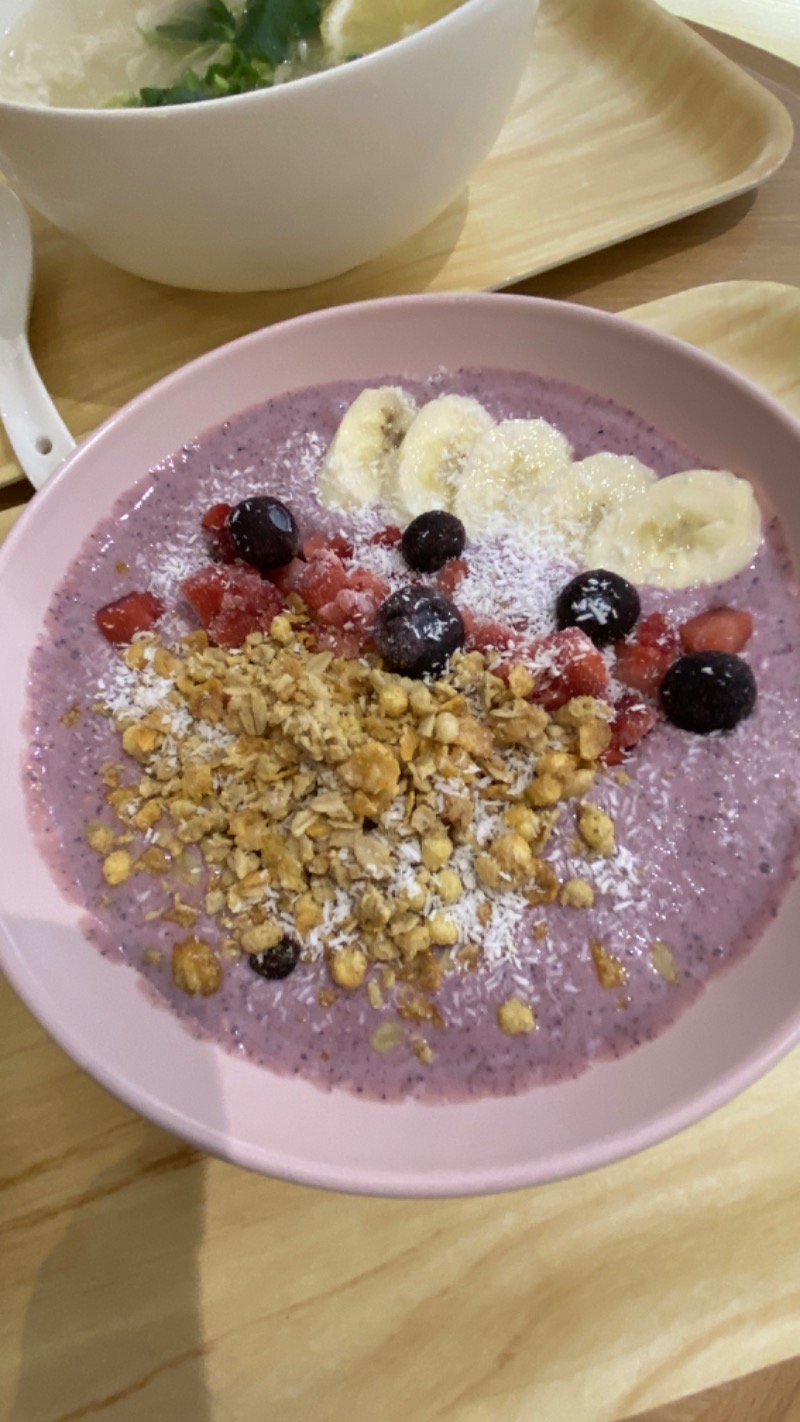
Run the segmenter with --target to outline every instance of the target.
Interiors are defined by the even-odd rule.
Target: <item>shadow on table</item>
[[[189,1147],[142,1121],[139,1148],[99,1174],[70,1206],[66,1232],[39,1269],[24,1322],[18,1391],[9,1422],[72,1422],[112,1408],[114,1416],[160,1422],[207,1422],[211,1415],[205,1379],[198,1259],[203,1230],[204,1157]]]

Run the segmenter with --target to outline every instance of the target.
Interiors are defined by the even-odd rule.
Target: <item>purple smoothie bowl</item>
[[[796,879],[755,949],[717,977],[672,1027],[618,1060],[597,1062],[577,1077],[512,1095],[438,1104],[412,1100],[386,1104],[271,1072],[186,1031],[178,1018],[156,1006],[137,974],[99,954],[80,931],[81,909],[62,895],[28,825],[21,767],[28,749],[25,727],[29,659],[52,597],[90,530],[140,475],[204,431],[276,394],[330,381],[375,378],[390,370],[421,378],[441,368],[486,367],[530,372],[585,388],[632,410],[712,465],[750,477],[777,511],[795,555],[800,545],[800,424],[741,376],[683,343],[594,310],[519,297],[478,295],[396,298],[316,314],[256,333],[208,355],[161,382],[114,416],[71,456],[18,524],[0,555],[0,619],[6,660],[0,698],[11,742],[0,773],[4,861],[0,916],[0,963],[18,993],[50,1034],[82,1067],[132,1108],[201,1148],[258,1171],[331,1188],[405,1196],[477,1193],[518,1188],[590,1170],[658,1142],[704,1116],[756,1080],[800,1040],[800,960],[791,926],[800,906]]]

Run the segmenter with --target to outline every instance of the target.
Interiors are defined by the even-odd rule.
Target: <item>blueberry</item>
[[[597,569],[577,575],[561,590],[556,603],[556,617],[559,630],[574,626],[584,632],[596,645],[601,646],[622,638],[632,629],[640,615],[640,600],[636,588],[623,577],[603,569]]]
[[[465,627],[458,609],[450,599],[431,588],[417,585],[408,585],[391,594],[379,608],[373,634],[375,645],[390,671],[416,678],[441,671],[450,656],[462,646],[465,638]]]
[[[718,651],[691,652],[678,658],[667,671],[661,685],[660,694],[662,708],[668,720],[681,729],[701,734],[731,730],[753,711],[757,697],[756,681],[749,665],[736,654]]]
[[[296,966],[300,956],[300,946],[289,937],[283,937],[278,944],[259,953],[247,955],[250,968],[259,975],[267,979],[282,979],[288,977]]]
[[[439,570],[450,559],[460,557],[465,545],[466,537],[464,525],[456,516],[446,511],[433,510],[417,516],[408,526],[402,536],[401,551],[409,567],[416,571],[430,573]]]
[[[286,565],[297,555],[300,542],[297,524],[289,508],[278,500],[270,496],[252,496],[242,501],[233,508],[228,519],[227,528],[237,556],[262,572]]]

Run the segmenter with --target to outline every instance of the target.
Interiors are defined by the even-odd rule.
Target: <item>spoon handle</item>
[[[0,415],[12,446],[21,466],[34,488],[39,489],[74,448],[76,443],[53,403],[37,371],[25,335],[19,335],[13,338],[0,339]]]

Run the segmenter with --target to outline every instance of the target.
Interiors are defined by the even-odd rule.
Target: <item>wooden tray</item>
[[[765,88],[651,0],[543,0],[538,31],[517,101],[492,154],[477,172],[465,197],[403,247],[336,280],[300,291],[222,296],[176,291],[119,272],[37,217],[36,221],[37,293],[31,343],[48,348],[41,372],[68,425],[78,437],[154,379],[214,345],[270,322],[314,308],[393,292],[498,288],[722,201],[761,182],[783,161],[791,145],[793,125],[783,105]],[[19,467],[0,436],[0,485],[19,477]]]
[[[258,1177],[197,1153],[126,1110],[69,1061],[0,982],[0,1139],[4,1140],[0,1201],[0,1416],[17,1422],[92,1417],[122,1422],[165,1418],[209,1422],[256,1417],[286,1422],[609,1422],[797,1352],[797,1171],[800,1158],[800,1050],[734,1102],[679,1137],[594,1175],[504,1197],[414,1202],[335,1196]],[[630,311],[630,318],[683,337],[729,361],[800,413],[800,289],[739,282],[701,288]]]

